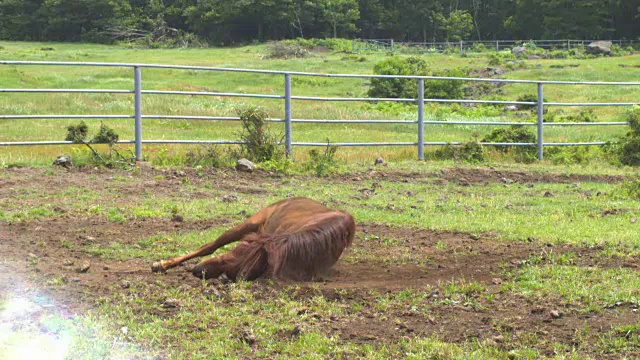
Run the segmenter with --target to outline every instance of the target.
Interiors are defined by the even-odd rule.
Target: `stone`
[[[256,168],[254,164],[250,161],[245,158],[238,160],[235,167],[237,171],[248,172],[253,172]]]
[[[70,156],[68,155],[59,155],[53,163],[53,165],[57,166],[61,166],[67,168],[73,166],[72,160]]]
[[[600,55],[612,55],[611,46],[612,48],[612,42],[610,41],[595,41],[586,46],[585,50],[587,54]]]
[[[384,165],[385,163],[384,159],[382,157],[378,157],[375,161],[374,165]]]
[[[503,111],[509,112],[518,111],[518,107],[515,105],[508,105],[504,107],[503,106]]]
[[[525,57],[527,56],[527,50],[525,47],[521,46],[515,46],[517,47],[513,47],[511,51],[514,56],[518,58]]]

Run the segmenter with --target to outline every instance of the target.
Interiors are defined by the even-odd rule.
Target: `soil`
[[[353,247],[347,250],[331,274],[310,283],[300,283],[296,296],[307,297],[319,295],[341,304],[365,304],[362,310],[350,314],[347,322],[335,317],[326,318],[318,317],[315,325],[346,341],[370,343],[375,345],[411,337],[436,336],[446,341],[458,343],[476,338],[504,348],[522,346],[530,334],[535,334],[537,343],[529,345],[548,355],[554,354],[554,342],[570,346],[580,343],[586,352],[603,357],[594,347],[602,335],[613,327],[639,323],[640,315],[631,305],[623,304],[601,312],[584,314],[567,305],[566,300],[551,297],[535,300],[501,292],[502,283],[508,280],[510,271],[518,268],[533,255],[547,256],[551,245],[498,241],[490,233],[477,236],[464,233],[409,229],[376,224],[359,224]],[[98,298],[112,296],[114,285],[132,282],[164,283],[165,287],[199,286],[200,282],[186,270],[193,262],[160,275],[150,272],[151,260],[139,259],[116,261],[91,256],[83,250],[85,245],[106,246],[114,241],[132,245],[153,235],[185,232],[230,226],[235,222],[226,218],[195,222],[166,218],[133,220],[122,223],[107,221],[97,217],[79,218],[68,216],[62,211],[58,218],[25,222],[0,222],[0,253],[5,261],[0,263],[0,293],[12,291],[17,286],[16,279],[33,279],[44,288],[49,279],[65,278],[66,284],[50,292],[61,304],[74,312],[94,307]],[[155,193],[177,193],[183,177],[202,182],[192,172],[147,170],[139,176],[142,181],[112,182],[114,176],[127,177],[126,172],[106,170],[57,170],[53,176],[41,177],[42,169],[9,169],[0,180],[0,199],[10,198],[24,189],[52,194],[54,187],[74,185],[88,187],[116,186],[122,190],[123,200],[142,196],[151,185]],[[383,178],[389,181],[452,181],[462,185],[502,182],[506,179],[519,183],[542,182],[557,183],[622,181],[620,177],[593,175],[556,175],[482,169],[447,169],[435,174],[412,174],[384,173],[380,171],[337,177],[336,181]],[[246,194],[264,193],[263,184],[281,182],[278,177],[264,172],[248,173],[218,172],[214,186],[220,189]],[[552,245],[556,253],[573,252],[578,266],[623,267],[638,270],[640,260],[601,257],[599,248]],[[392,307],[383,315],[371,309],[377,301],[372,290],[381,295],[403,289],[414,289],[430,295],[425,309]],[[451,281],[477,282],[487,288],[493,299],[477,298],[475,305],[442,303],[442,286]],[[287,284],[272,285],[258,280],[255,291],[270,293]],[[587,326],[591,331],[582,339],[577,338],[576,332]],[[214,281],[211,286],[224,296],[224,284]],[[384,243],[383,239],[394,239],[393,247]],[[293,336],[290,330],[283,330],[283,336]],[[504,334],[510,334],[509,342],[504,339]]]

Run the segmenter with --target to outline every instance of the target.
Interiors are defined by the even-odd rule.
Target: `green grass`
[[[570,308],[585,312],[601,311],[605,308],[624,305],[640,306],[640,295],[638,291],[640,287],[640,278],[635,272],[622,269],[604,269],[596,267],[590,268],[565,265],[544,265],[542,266],[527,266],[518,273],[511,284],[506,285],[507,288],[523,295],[540,299],[551,296],[556,296],[562,298]]]
[[[152,50],[100,45],[3,42],[0,58],[8,60],[84,61],[173,64],[336,73],[370,74],[374,64],[388,56],[383,54],[367,54],[364,62],[345,61],[341,53],[320,53],[311,58],[286,60],[262,59],[267,49],[262,45],[236,48]],[[129,89],[133,87],[132,70],[117,68],[18,66],[4,65],[0,70],[0,80],[5,88],[82,88]],[[279,94],[283,93],[283,77],[269,75],[165,69],[144,69],[143,74],[143,89]],[[116,94],[17,94],[5,93],[0,99],[0,114],[132,114],[133,96]],[[529,68],[506,73],[505,78],[584,81],[628,81],[638,69],[617,66],[638,61],[638,55],[624,57],[583,60],[528,60]],[[155,95],[143,96],[143,114],[233,116],[238,108],[248,104],[264,106],[272,117],[282,118],[284,105],[278,100]],[[408,142],[416,140],[416,126],[402,125],[294,124],[294,141],[368,142],[397,141]],[[293,118],[328,119],[416,119],[416,106],[399,107],[391,111],[364,103],[294,101]],[[144,119],[144,139],[234,139],[239,129],[238,123],[198,121]],[[545,89],[545,96],[549,101],[566,102],[635,102],[640,94],[640,87],[548,85]],[[68,119],[50,120],[0,120],[3,128],[0,141],[64,140],[66,126],[78,122]],[[369,79],[334,79],[293,77],[293,94],[336,97],[365,97],[368,87]],[[619,127],[548,127],[545,132],[547,141],[607,141],[623,134],[626,129]],[[451,113],[446,106],[427,106],[426,120],[447,120],[518,121],[498,110],[466,110],[458,108],[458,113]],[[44,164],[64,148],[59,147],[17,148],[0,148],[0,163],[21,163]],[[465,141],[475,134],[483,135],[492,129],[488,126],[450,126],[428,125],[425,132],[425,141]],[[489,59],[483,57],[460,58],[454,55],[427,55],[426,59],[434,70],[458,67],[485,68]],[[536,93],[535,85],[511,84],[502,88],[502,98],[514,100],[523,94]],[[623,120],[623,108],[595,108],[598,121]],[[133,125],[130,119],[107,121],[125,139],[133,138]],[[396,158],[415,158],[415,149],[375,149],[375,151]],[[370,158],[369,149],[348,149],[349,156],[354,159]],[[581,64],[578,68],[554,69],[549,66],[568,62]],[[151,159],[163,146],[145,146],[145,154]],[[86,120],[89,126],[96,130],[100,120]],[[55,51],[41,51],[41,47],[53,47]],[[576,112],[581,109],[567,108],[566,112]]]

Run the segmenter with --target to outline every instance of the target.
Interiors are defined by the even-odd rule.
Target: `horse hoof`
[[[153,263],[151,268],[153,273],[165,273],[166,271],[162,265],[162,261],[158,261],[158,262]]]

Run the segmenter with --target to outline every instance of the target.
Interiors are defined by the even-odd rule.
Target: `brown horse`
[[[243,223],[232,228],[224,233],[213,242],[202,246],[192,253],[179,257],[154,263],[151,269],[155,272],[163,272],[193,258],[211,254],[218,249],[233,242],[241,241],[236,247],[227,253],[204,261],[196,265],[192,272],[195,277],[216,278],[224,274],[233,281],[240,279],[251,280],[261,277],[278,279],[307,280],[326,271],[336,263],[346,247],[350,246],[354,238],[355,226],[353,217],[345,212],[330,209],[319,203],[307,198],[298,197],[279,201],[261,210]]]

